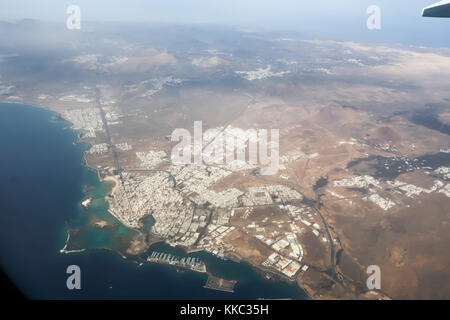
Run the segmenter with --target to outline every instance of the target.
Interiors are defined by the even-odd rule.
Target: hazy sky
[[[336,38],[372,41],[398,42],[428,45],[450,46],[450,19],[440,19],[424,18],[420,16],[422,8],[437,1],[431,0],[317,0],[313,1],[291,0],[70,0],[0,0],[0,20],[14,20],[30,18],[65,22],[67,18],[66,9],[69,4],[78,4],[81,9],[82,19],[89,21],[115,21],[189,23],[234,25],[252,28],[301,31]],[[367,16],[366,11],[368,5],[378,5],[381,9],[382,27],[381,31],[368,31],[366,27]]]

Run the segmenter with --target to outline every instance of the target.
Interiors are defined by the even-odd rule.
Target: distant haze
[[[175,0],[154,1],[134,0],[74,0],[70,1],[62,0],[1,0],[0,5],[0,19],[9,21],[20,20],[26,18],[55,21],[64,24],[67,17],[66,8],[72,3],[80,6],[83,21],[106,21],[152,23],[157,22],[189,24],[217,24],[278,31],[286,30],[327,37],[339,40],[351,40],[367,42],[390,42],[419,45],[450,47],[450,19],[421,18],[421,9],[434,2],[433,0],[322,0],[312,1],[290,0],[279,0],[275,1],[263,0]],[[378,31],[369,31],[366,27],[367,7],[374,4],[380,6],[382,13],[382,29]]]

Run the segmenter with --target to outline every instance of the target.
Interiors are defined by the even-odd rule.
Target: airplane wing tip
[[[424,8],[422,11],[422,17],[430,17],[445,18],[449,18],[450,16],[450,1],[444,0]]]

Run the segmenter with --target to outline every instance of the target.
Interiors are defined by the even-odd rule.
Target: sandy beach
[[[120,182],[116,176],[106,176],[101,180],[103,181],[114,182],[114,186],[112,188],[110,192],[110,194],[114,194],[116,190],[119,185]]]

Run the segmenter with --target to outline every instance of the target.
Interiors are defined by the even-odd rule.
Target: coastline
[[[86,146],[83,151],[83,167],[96,173],[99,181],[102,182],[113,182],[114,184],[108,193],[112,195],[117,189],[120,183],[120,182],[116,176],[110,175],[102,177],[99,169],[89,165],[86,158],[87,152],[91,144],[82,140],[80,131],[73,128],[73,123],[63,117],[62,113],[58,110],[44,106],[35,105],[24,102],[13,102],[16,104],[28,106],[32,108],[36,108],[54,113],[57,116],[56,121],[67,123],[67,127],[64,129],[68,129],[76,134],[76,140],[73,144],[85,144]],[[265,281],[269,280],[264,276],[267,272],[273,276],[270,279],[271,282],[282,282],[292,285],[294,281],[290,281],[274,274],[248,262],[243,259],[239,261],[235,261],[232,259],[226,258],[237,263],[245,262],[252,269],[257,273],[261,280]],[[66,223],[67,237],[63,247],[58,251],[62,254],[79,253],[91,248],[87,248],[71,250],[67,250],[67,246],[71,238],[70,232],[70,228]],[[111,248],[103,247],[104,248],[92,248],[94,249],[105,249],[116,252],[124,259],[136,261],[135,256],[131,255],[125,255],[121,252]],[[187,254],[201,252],[208,253],[203,250],[197,249],[182,248]],[[149,244],[150,249],[154,244],[162,242],[166,244],[165,240],[159,240]],[[296,285],[304,294],[308,292],[301,287]],[[108,213],[116,219],[123,225],[117,217],[115,217],[108,209]],[[87,191],[83,191],[84,196],[88,195]],[[108,201],[105,194],[104,200],[108,203]],[[189,272],[194,270],[183,270]],[[8,101],[3,103],[13,103]],[[128,226],[124,225],[124,227],[129,228]]]
[[[116,176],[106,176],[104,177],[99,177],[100,181],[105,182],[113,182],[114,184],[111,189],[109,193],[110,195],[114,195],[115,192],[120,183]]]

